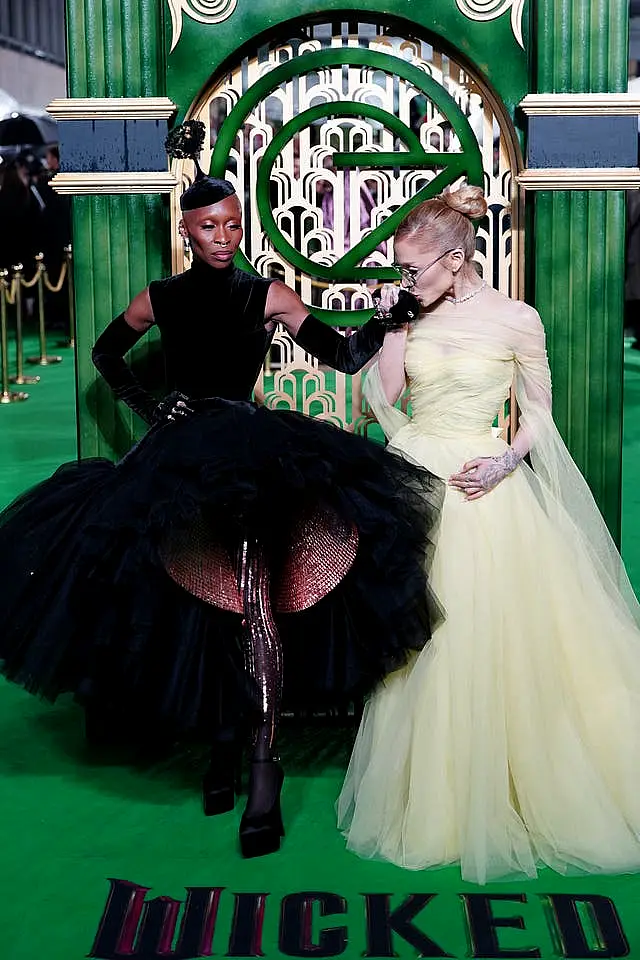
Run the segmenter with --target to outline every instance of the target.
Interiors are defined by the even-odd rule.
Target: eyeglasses
[[[396,262],[392,263],[392,267],[400,273],[402,285],[407,289],[412,289],[416,284],[421,276],[445,256],[458,248],[449,248],[428,264],[421,268],[410,267],[404,266]]]

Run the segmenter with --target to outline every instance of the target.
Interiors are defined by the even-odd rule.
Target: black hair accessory
[[[182,194],[180,201],[181,210],[190,211],[215,204],[236,193],[232,184],[225,180],[207,176],[201,168],[198,161],[204,143],[206,132],[205,123],[197,120],[188,120],[174,129],[165,139],[165,148],[172,159],[192,159],[196,168],[194,183]]]

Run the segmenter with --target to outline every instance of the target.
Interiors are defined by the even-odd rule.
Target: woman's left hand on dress
[[[498,457],[483,457],[474,459],[464,464],[459,473],[452,475],[449,479],[449,484],[462,492],[467,500],[474,500],[480,498],[493,489],[507,476],[515,469],[519,462],[519,458],[513,449],[509,448],[504,454]]]

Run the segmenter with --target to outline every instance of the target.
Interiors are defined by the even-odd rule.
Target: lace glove
[[[477,458],[464,464],[460,472],[449,478],[449,484],[464,493],[467,500],[473,500],[483,496],[494,488],[519,465],[521,458],[510,446],[503,455],[492,457]]]
[[[306,352],[310,353],[322,362],[343,373],[353,374],[359,371],[381,348],[387,331],[400,328],[418,316],[419,302],[406,291],[401,290],[396,304],[388,309],[378,304],[374,316],[349,337],[343,336],[311,314],[305,317],[294,339]]]

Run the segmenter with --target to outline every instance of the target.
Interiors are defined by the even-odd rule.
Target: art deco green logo
[[[213,176],[224,176],[239,131],[247,119],[270,94],[292,79],[345,65],[378,71],[397,78],[435,105],[451,129],[455,152],[431,152],[425,149],[416,133],[394,114],[370,103],[350,100],[335,100],[310,107],[286,122],[273,137],[260,160],[255,188],[262,227],[274,248],[286,262],[313,279],[327,283],[361,283],[369,279],[396,280],[397,274],[392,267],[362,266],[363,261],[392,236],[397,226],[410,210],[462,176],[478,186],[483,184],[482,158],[476,137],[460,107],[444,87],[422,69],[393,55],[361,48],[341,48],[303,54],[266,73],[242,96],[221,126],[212,156],[210,170]],[[362,119],[390,131],[396,148],[391,152],[378,151],[334,152],[331,160],[336,169],[371,169],[393,171],[438,170],[431,180],[331,264],[315,262],[298,250],[278,227],[271,203],[271,182],[274,165],[286,145],[304,128],[331,118]],[[241,264],[247,270],[253,268],[246,258]],[[368,311],[355,311],[363,317],[368,316]]]

